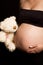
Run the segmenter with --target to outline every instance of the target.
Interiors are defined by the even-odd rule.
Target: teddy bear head
[[[1,22],[0,25],[1,30],[5,31],[6,32],[17,32],[15,31],[19,28],[18,27],[16,20],[16,18],[17,17],[13,16],[5,19],[3,19],[5,20]]]

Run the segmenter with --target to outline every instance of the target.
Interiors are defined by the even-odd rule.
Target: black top
[[[43,11],[35,10],[30,10],[20,9],[18,18],[18,22],[21,24],[22,23],[27,23],[38,26],[43,27]]]

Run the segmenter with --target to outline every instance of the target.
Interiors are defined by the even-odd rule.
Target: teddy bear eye
[[[13,29],[16,29],[16,26],[14,26]]]

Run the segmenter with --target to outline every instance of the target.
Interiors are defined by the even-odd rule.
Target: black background
[[[17,16],[18,11],[19,7],[19,0],[0,0],[0,20],[2,20],[7,17],[11,16],[15,16],[13,15]]]
[[[34,64],[39,65],[43,65],[43,52],[42,52],[38,54],[29,54],[23,51],[17,49],[13,52],[12,53],[8,51],[4,45],[4,43],[0,43],[0,65],[1,65],[5,64],[3,65],[9,64],[14,65],[12,64],[16,65],[14,64],[18,65],[18,64],[22,65],[20,64],[24,65],[22,64],[31,65],[36,65]],[[13,16],[18,16],[19,6],[19,0],[0,0],[0,21],[4,20],[6,17]]]

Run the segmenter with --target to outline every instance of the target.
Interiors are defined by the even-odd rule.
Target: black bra
[[[24,23],[26,23],[31,24],[36,26],[43,27],[43,11],[36,10],[32,10],[20,9],[18,18],[18,22],[19,24]]]

